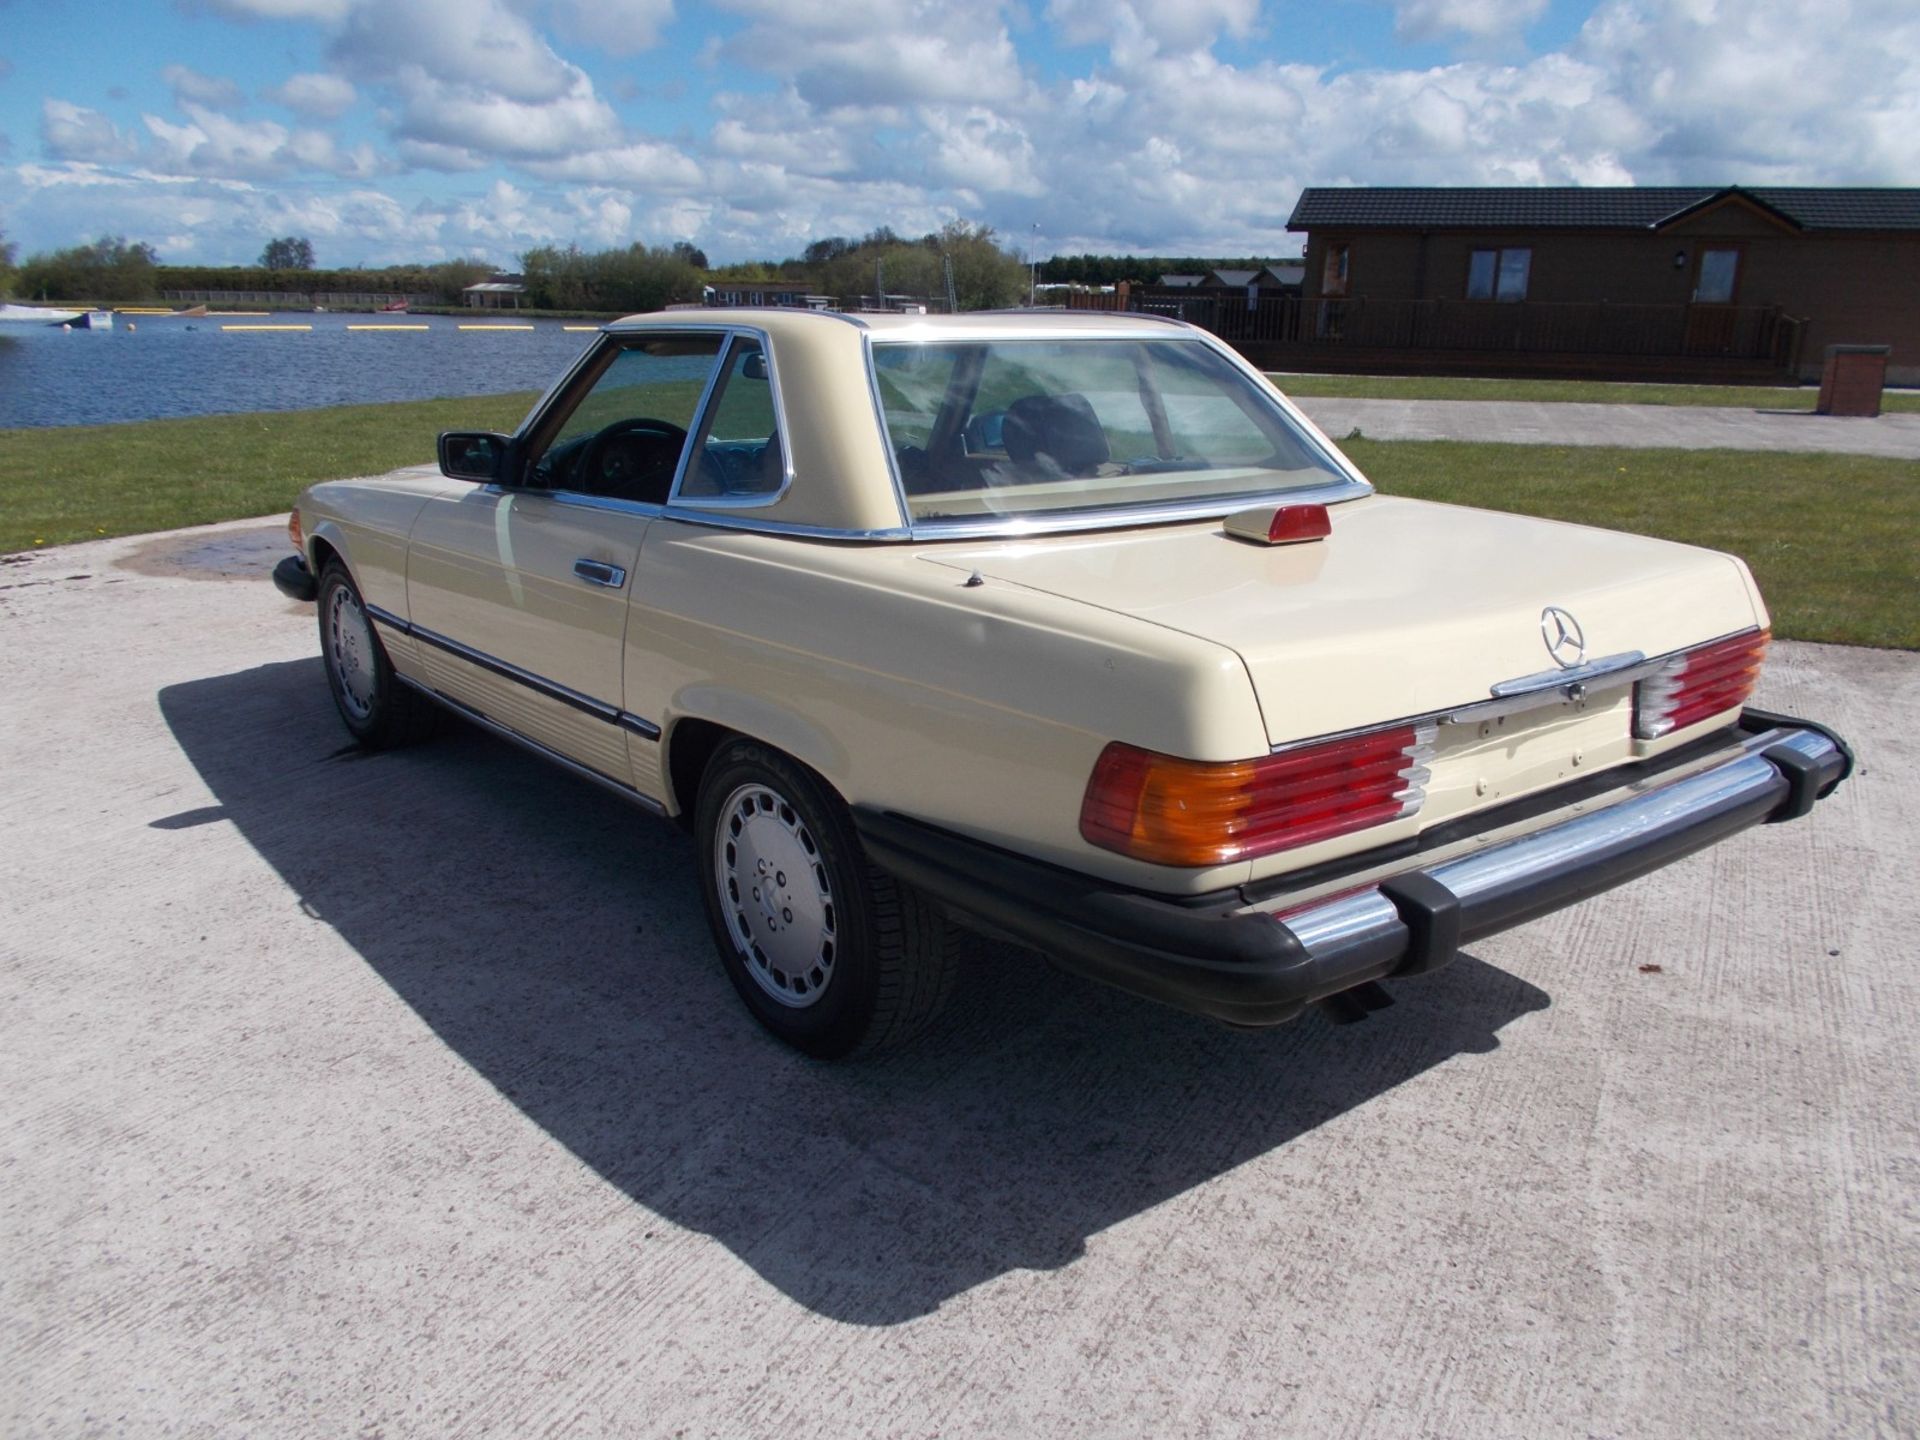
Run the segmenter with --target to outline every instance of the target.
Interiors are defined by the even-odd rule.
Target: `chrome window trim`
[[[379,607],[366,605],[369,617],[400,633],[552,699],[648,739],[657,741],[662,733],[658,725],[608,702],[590,696],[422,626],[415,624]]]
[[[531,437],[536,421],[566,389],[584,367],[607,342],[608,332],[603,328],[594,339],[589,340],[576,358],[534,403],[510,437],[517,446]]]
[[[897,507],[910,539],[921,541],[1039,536],[1219,518],[1266,504],[1336,504],[1373,495],[1375,487],[1338,450],[1322,442],[1319,433],[1262,374],[1228,346],[1188,323],[1157,315],[1153,319],[1191,333],[1187,337],[1225,357],[1311,451],[1326,461],[1339,479],[1306,487],[1289,487],[1231,497],[1208,496],[1185,502],[1149,504],[1090,512],[1055,512],[1016,516],[987,516],[950,520],[915,520],[891,441],[874,358],[875,333],[863,334],[863,359],[877,432],[885,457]],[[1004,340],[1166,341],[1165,333],[1116,331],[1111,335],[1090,335],[1080,330],[1052,336],[1045,333],[1009,335]],[[923,338],[879,339],[882,344],[964,343],[965,337],[930,336]],[[993,343],[993,337],[981,336],[977,343]]]
[[[1362,497],[1372,491],[1355,491],[1347,481],[1312,487],[1252,493],[1225,504],[1217,495],[1177,504],[1166,503],[1084,513],[1056,512],[1046,516],[989,516],[913,522],[908,528],[912,539],[925,541],[990,538],[1019,538],[1206,520],[1224,519],[1227,515],[1268,504],[1332,504]]]
[[[723,345],[719,361],[696,409],[688,444],[682,456],[666,503],[669,508],[679,505],[692,509],[770,508],[787,495],[795,480],[793,452],[779,377],[779,365],[771,335],[757,326],[732,326],[728,343]],[[708,412],[721,385],[734,342],[743,336],[757,341],[766,360],[776,428],[782,451],[781,483],[776,492],[735,496],[685,497],[681,493],[694,450],[693,437],[702,435],[710,421]]]
[[[724,514],[681,507],[670,511],[663,505],[607,497],[587,496],[573,491],[549,495],[553,503],[707,527],[813,539],[843,541],[899,541],[911,538],[906,528],[857,529],[828,527],[749,516]]]

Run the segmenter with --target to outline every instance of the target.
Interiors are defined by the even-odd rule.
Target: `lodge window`
[[[1350,277],[1349,267],[1350,255],[1350,246],[1347,242],[1329,243],[1325,252],[1321,288],[1322,295],[1332,299],[1348,296]]]
[[[1476,249],[1471,253],[1466,298],[1473,300],[1521,301],[1526,298],[1531,264],[1531,248]]]
[[[1697,303],[1731,303],[1736,290],[1740,252],[1731,248],[1710,248],[1701,250],[1697,281],[1692,298]]]

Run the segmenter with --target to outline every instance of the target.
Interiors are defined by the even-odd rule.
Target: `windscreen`
[[[1348,477],[1296,427],[1266,389],[1199,340],[1088,340],[873,343],[876,386],[911,516],[916,523],[1000,516],[1041,518],[1141,507],[1246,501],[1276,491],[1345,481]]]

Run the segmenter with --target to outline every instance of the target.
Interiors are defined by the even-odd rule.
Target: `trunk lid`
[[[1495,684],[1556,669],[1542,634],[1542,611],[1556,605],[1579,621],[1588,661],[1636,650],[1652,657],[1766,622],[1742,565],[1730,556],[1660,540],[1502,513],[1376,496],[1331,507],[1332,535],[1326,540],[1271,548],[1228,537],[1218,523],[987,544],[927,552],[929,560],[1140,618],[1227,646],[1241,657],[1252,679],[1273,746],[1487,701]]]

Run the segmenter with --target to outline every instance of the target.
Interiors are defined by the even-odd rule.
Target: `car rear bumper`
[[[855,822],[872,862],[983,926],[1044,951],[1066,967],[1163,1003],[1237,1024],[1266,1025],[1289,1020],[1309,1004],[1375,980],[1433,970],[1449,962],[1461,945],[1571,904],[1685,856],[1751,825],[1803,817],[1850,773],[1853,758],[1843,740],[1815,724],[1751,710],[1744,713],[1729,742],[1707,764],[1637,780],[1610,795],[1549,814],[1538,827],[1510,838],[1470,837],[1431,859],[1370,868],[1362,855],[1353,869],[1369,877],[1352,888],[1306,902],[1283,890],[1249,906],[1242,891],[1187,900],[1142,893],[1016,855],[882,810],[856,809]]]
[[[303,602],[313,602],[317,595],[317,582],[302,555],[294,554],[281,559],[272,572],[273,584],[288,598]]]

